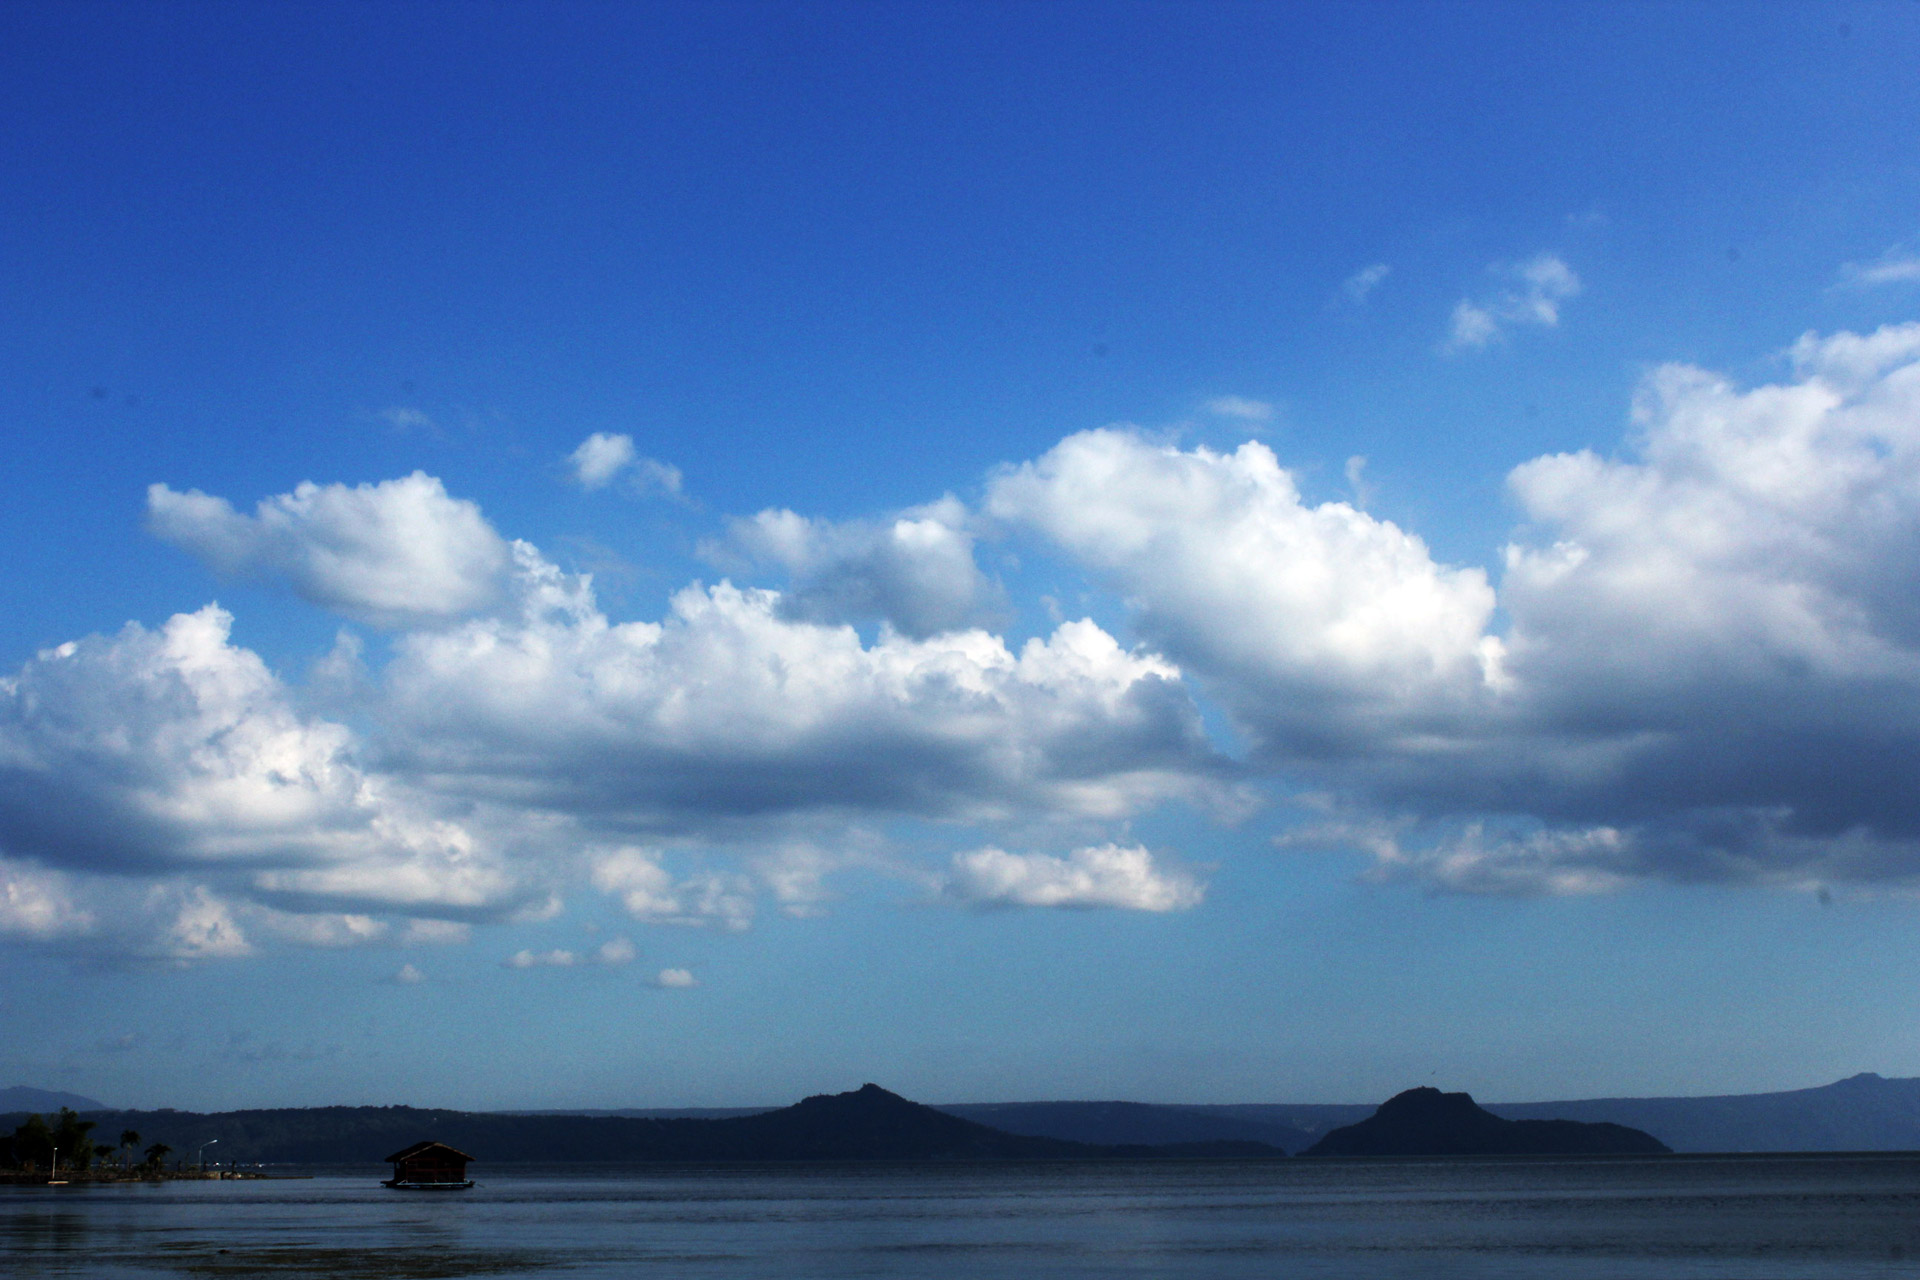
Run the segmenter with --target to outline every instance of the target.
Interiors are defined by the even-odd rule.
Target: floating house
[[[395,1189],[446,1190],[469,1188],[475,1184],[466,1177],[466,1167],[472,1157],[440,1142],[428,1140],[416,1143],[385,1158],[394,1168],[394,1177],[381,1185]]]

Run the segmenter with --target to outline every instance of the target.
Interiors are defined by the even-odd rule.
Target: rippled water
[[[951,1165],[563,1170],[474,1167],[481,1185],[464,1193],[398,1193],[378,1187],[374,1169],[305,1180],[0,1189],[0,1263],[11,1275],[97,1277],[325,1277],[433,1280],[452,1276],[931,1277],[1699,1277],[1780,1278],[1920,1275],[1920,1156],[1709,1159]]]

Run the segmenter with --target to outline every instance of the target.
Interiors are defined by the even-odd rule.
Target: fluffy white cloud
[[[1649,376],[1635,409],[1636,433],[1627,456],[1607,459],[1588,451],[1537,458],[1513,470],[1510,487],[1532,525],[1529,538],[1508,548],[1500,599],[1509,616],[1506,694],[1436,753],[1380,755],[1343,779],[1356,791],[1439,824],[1400,843],[1367,845],[1384,866],[1452,888],[1501,892],[1585,892],[1646,878],[1784,883],[1910,879],[1920,875],[1920,803],[1909,767],[1920,751],[1920,324],[1799,341],[1789,381],[1747,389],[1694,367],[1668,366]],[[1506,816],[1483,826],[1456,822],[1477,813]]]
[[[816,917],[825,914],[824,904],[830,898],[825,879],[830,873],[858,860],[843,853],[833,854],[811,843],[793,842],[753,858],[751,865],[754,875],[772,896],[783,913],[798,918]]]
[[[1483,821],[1468,822],[1438,838],[1410,844],[1402,839],[1409,825],[1375,819],[1312,825],[1276,839],[1281,848],[1359,847],[1376,858],[1369,878],[1377,880],[1411,878],[1448,891],[1507,896],[1571,896],[1615,891],[1648,872],[1632,835],[1610,826],[1557,830],[1524,823],[1510,830],[1496,830]]]
[[[423,787],[568,814],[606,829],[713,834],[716,823],[820,814],[906,814],[984,821],[1032,812],[1118,817],[1168,795],[1204,795],[1217,765],[1174,667],[1156,656],[1126,651],[1090,621],[1070,623],[1012,653],[1000,639],[979,631],[950,632],[919,642],[890,632],[868,646],[852,628],[789,620],[776,593],[720,585],[680,591],[665,622],[611,624],[583,591],[556,578],[538,589],[522,619],[480,619],[449,630],[405,636],[385,674],[390,760]]]
[[[42,940],[86,934],[94,927],[94,915],[78,904],[63,877],[40,868],[0,859],[0,934]]]
[[[1510,485],[1529,525],[1507,554],[1499,594],[1508,630],[1492,635],[1495,595],[1481,571],[1438,566],[1412,535],[1337,502],[1309,506],[1266,448],[1253,443],[1230,455],[1182,450],[1121,431],[1084,432],[989,484],[988,512],[1041,534],[1123,593],[1145,637],[1213,691],[1253,735],[1257,760],[1297,783],[1325,789],[1353,813],[1402,815],[1413,825],[1392,842],[1352,838],[1390,871],[1473,892],[1590,892],[1647,878],[1795,883],[1920,877],[1920,803],[1905,762],[1920,757],[1920,379],[1920,325],[1799,341],[1788,380],[1747,390],[1702,370],[1674,365],[1651,374],[1635,407],[1636,432],[1621,458],[1583,452],[1537,458],[1513,470]]]
[[[623,434],[594,433],[581,443],[567,458],[577,484],[590,491],[606,487],[623,473],[627,474],[634,491],[641,494],[654,493],[678,498],[683,492],[684,476],[678,468],[660,461],[639,455],[630,436]]]
[[[687,989],[698,985],[694,976],[689,970],[682,968],[667,968],[659,971],[654,981],[654,985],[666,989]]]
[[[242,893],[312,912],[363,904],[385,909],[500,911],[525,895],[470,830],[433,816],[422,798],[360,766],[347,727],[297,712],[285,688],[253,652],[229,643],[229,615],[213,606],[173,618],[157,632],[131,624],[114,638],[93,637],[45,651],[0,684],[0,851],[81,873],[212,877],[225,894]],[[193,955],[239,951],[244,934],[224,903],[197,890],[181,910],[176,949]]]
[[[510,550],[472,502],[449,497],[439,479],[417,472],[404,478],[359,486],[301,484],[293,492],[262,499],[251,516],[239,514],[225,499],[154,483],[148,490],[148,526],[157,536],[193,552],[221,574],[283,577],[297,594],[322,607],[384,628],[426,625],[489,608],[499,598]]]
[[[394,975],[392,981],[399,985],[417,985],[426,982],[426,974],[416,966],[410,963],[406,963],[401,965]]]
[[[642,921],[747,926],[763,893],[791,915],[818,914],[826,875],[844,862],[794,833],[901,815],[967,822],[1121,818],[1168,797],[1221,798],[1221,770],[1173,666],[1154,655],[1126,651],[1091,622],[1069,623],[1015,651],[980,630],[913,640],[890,630],[869,645],[852,629],[789,619],[774,592],[689,587],[663,623],[614,624],[598,611],[586,581],[561,572],[524,544],[513,544],[492,613],[400,636],[385,671],[353,673],[354,704],[369,736],[304,711],[258,656],[229,642],[229,617],[216,607],[45,651],[0,684],[0,852],[28,870],[13,878],[5,926],[20,937],[69,935],[95,917],[143,921],[134,951],[189,959],[243,954],[266,941],[328,947],[415,936],[441,922],[535,917],[560,910],[554,890],[587,877]],[[735,852],[687,872],[668,873],[656,854],[632,846],[594,860],[575,850],[641,833],[724,845]],[[92,885],[100,875],[165,886],[173,906],[140,905]],[[84,893],[57,896],[60,869],[82,876]]]
[[[1076,849],[1065,857],[1036,854],[1014,854],[994,846],[955,855],[944,888],[949,897],[975,905],[1088,908],[1101,907],[1158,912],[1189,909],[1201,903],[1205,887],[1189,875],[1160,868],[1145,847],[1110,844]]]
[[[1514,470],[1510,485],[1541,537],[1509,548],[1501,599],[1512,617],[1510,667],[1530,723],[1580,746],[1547,798],[1576,813],[1609,808],[1663,812],[1709,805],[1764,809],[1782,815],[1783,831],[1869,828],[1900,837],[1920,830],[1920,807],[1896,762],[1920,745],[1920,500],[1920,325],[1802,340],[1793,350],[1794,381],[1746,390],[1698,369],[1672,365],[1650,376],[1637,408],[1633,457],[1606,460],[1588,452],[1541,457]]]
[[[249,904],[243,907],[257,933],[311,947],[353,947],[381,942],[392,936],[392,926],[388,921],[360,913],[291,913]]]
[[[829,622],[882,618],[909,636],[924,637],[981,623],[997,602],[997,593],[976,565],[967,510],[950,496],[881,522],[812,520],[785,509],[771,509],[730,524],[730,544],[757,562],[777,564],[792,577],[793,586],[782,598],[783,612],[796,619]]]
[[[1217,698],[1253,746],[1247,767],[1322,793],[1344,821],[1309,834],[1369,850],[1381,874],[1472,892],[1593,892],[1648,878],[1800,884],[1920,878],[1920,798],[1908,784],[1920,726],[1920,325],[1801,340],[1779,384],[1749,388],[1679,365],[1648,377],[1624,452],[1551,454],[1515,468],[1510,489],[1527,522],[1506,552],[1498,596],[1480,568],[1440,565],[1413,533],[1344,502],[1309,502],[1269,448],[1184,449],[1124,430],[1087,431],[988,479],[981,517],[950,498],[874,523],[834,524],[774,510],[733,526],[734,545],[792,575],[792,591],[690,585],[659,621],[615,623],[589,589],[422,476],[359,488],[305,486],[240,517],[218,499],[155,488],[154,527],[234,571],[274,570],[356,616],[407,622],[381,671],[344,643],[315,677],[353,702],[355,727],[314,714],[229,632],[218,608],[45,650],[0,684],[0,933],[52,942],[128,933],[140,954],[196,960],[282,943],[327,947],[410,940],[432,920],[478,922],[558,911],[557,892],[584,881],[642,922],[746,927],[764,900],[793,915],[818,914],[831,873],[853,865],[938,883],[957,901],[1171,910],[1198,902],[1201,885],[1106,837],[1112,824],[1174,798],[1228,806],[1235,776],[1209,744],[1182,671]],[[1147,647],[1130,649],[1085,619],[1016,645],[969,623],[989,593],[972,556],[982,522],[1039,538],[1121,596]],[[971,826],[961,856],[935,874],[854,849],[895,818]],[[441,543],[406,614],[381,584],[404,571],[413,526]],[[1538,324],[1572,285],[1537,262]],[[1020,841],[1086,845],[1065,857],[1005,852]],[[458,573],[452,545],[496,548]],[[485,581],[459,604],[435,581]],[[838,618],[887,618],[872,641]]]
[[[589,490],[604,487],[623,469],[633,462],[636,456],[636,449],[630,436],[623,434],[594,433],[581,443],[569,457],[578,484]]]
[[[231,905],[204,888],[198,888],[182,896],[176,907],[173,919],[163,936],[166,953],[181,960],[231,958],[253,954],[254,947],[235,918]]]
[[[710,924],[734,930],[745,929],[754,916],[754,887],[744,876],[707,872],[678,879],[663,865],[659,851],[625,846],[605,853],[593,859],[591,882],[604,893],[618,897],[629,914],[636,920],[651,923],[700,926]]]
[[[44,651],[11,678],[0,679],[0,844],[53,863],[72,860],[93,866],[129,867],[324,857],[332,846],[365,830],[379,812],[368,782],[349,757],[349,732],[341,725],[299,717],[258,655],[227,643],[231,616],[211,605],[196,613],[176,615],[157,633],[131,624],[115,638],[92,637]]]
[[[1231,454],[1159,444],[1127,431],[1097,430],[1070,436],[1038,461],[1000,472],[989,485],[987,510],[1002,520],[1034,528],[1117,585],[1136,609],[1140,628],[1154,644],[1205,681],[1271,751],[1323,754],[1378,746],[1396,736],[1429,734],[1464,712],[1501,680],[1499,641],[1485,632],[1496,600],[1482,570],[1438,566],[1419,538],[1342,502],[1309,505],[1268,447],[1250,442]]]
[[[1601,680],[1643,703],[1670,699],[1663,723],[1679,723],[1719,690],[1773,683],[1790,696],[1789,674],[1819,684],[1823,702],[1849,681],[1885,682],[1910,691],[1920,671],[1920,421],[1920,324],[1828,339],[1805,338],[1793,350],[1797,381],[1745,391],[1701,370],[1673,365],[1651,375],[1638,405],[1635,458],[1608,460],[1586,451],[1538,458],[1514,470],[1509,485],[1527,513],[1551,538],[1509,547],[1502,600],[1513,614],[1514,669],[1562,699],[1587,699]],[[1746,708],[1752,713],[1805,710],[1802,698]]]
[[[1510,285],[1492,296],[1480,300],[1460,299],[1451,316],[1447,348],[1455,352],[1481,349],[1503,336],[1507,328],[1518,325],[1548,327],[1558,326],[1561,304],[1580,293],[1581,284],[1577,276],[1560,258],[1544,252],[1525,262],[1495,269],[1510,280]]]
[[[632,962],[638,957],[638,951],[632,940],[623,937],[608,940],[595,949],[592,956],[594,963],[605,966],[622,966]]]

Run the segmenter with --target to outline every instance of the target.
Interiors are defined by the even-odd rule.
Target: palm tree
[[[96,1127],[97,1122],[83,1120],[69,1107],[61,1107],[51,1134],[52,1142],[60,1151],[68,1153],[71,1167],[76,1170],[84,1170],[90,1165],[93,1154],[93,1145],[89,1137],[90,1131]]]
[[[145,1149],[145,1163],[158,1171],[165,1156],[172,1153],[172,1148],[164,1143],[156,1143]]]

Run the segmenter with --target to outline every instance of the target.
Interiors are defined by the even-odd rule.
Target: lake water
[[[480,1185],[464,1193],[399,1193],[377,1186],[378,1171],[331,1172],[308,1181],[196,1182],[65,1188],[0,1188],[0,1269],[21,1277],[338,1277],[344,1280],[431,1280],[467,1276],[770,1278],[970,1277],[1553,1278],[1707,1277],[1746,1280],[1920,1275],[1920,1156],[1791,1158],[1064,1164],[575,1169],[473,1168]]]

